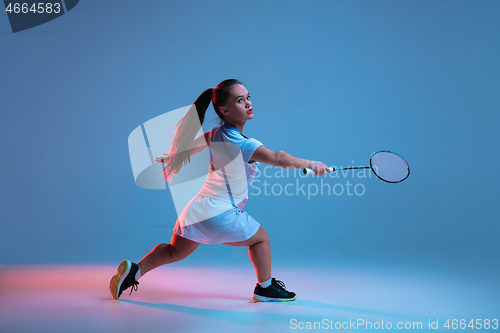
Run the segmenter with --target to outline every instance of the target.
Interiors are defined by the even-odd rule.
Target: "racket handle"
[[[314,174],[314,171],[313,170],[308,168],[304,168],[303,170],[302,168],[303,174]],[[335,168],[333,167],[331,167],[329,168],[330,172],[334,172],[335,170]]]

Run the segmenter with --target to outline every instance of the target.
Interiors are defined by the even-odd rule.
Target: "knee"
[[[251,246],[255,245],[260,244],[265,244],[269,246],[270,244],[270,240],[268,235],[265,229],[261,228],[261,230],[259,230],[260,234],[258,238],[254,244]]]

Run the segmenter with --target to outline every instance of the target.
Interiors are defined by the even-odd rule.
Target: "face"
[[[254,117],[253,111],[252,104],[250,100],[250,96],[246,88],[239,84],[233,86],[231,92],[231,96],[229,97],[226,105],[220,108],[220,110],[223,114],[225,120],[229,120],[235,123],[241,123]]]

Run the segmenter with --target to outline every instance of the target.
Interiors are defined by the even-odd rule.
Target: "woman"
[[[126,260],[120,263],[117,273],[110,281],[110,291],[115,299],[119,298],[123,291],[131,287],[130,295],[137,287],[139,278],[149,271],[162,265],[182,260],[191,254],[201,244],[224,244],[232,246],[248,246],[250,259],[255,269],[258,282],[255,287],[253,297],[256,301],[295,301],[296,294],[286,290],[283,282],[271,277],[271,257],[269,236],[255,219],[242,210],[248,198],[248,187],[254,177],[260,162],[283,168],[311,168],[319,177],[330,170],[320,161],[311,161],[295,157],[283,151],[271,151],[255,139],[246,137],[243,132],[246,121],[253,119],[254,115],[249,93],[242,83],[234,79],[222,81],[217,87],[204,91],[195,102],[194,106],[177,125],[177,131],[170,147],[170,154],[156,160],[167,163],[162,172],[167,182],[189,161],[191,156],[210,146],[210,159],[209,172],[204,185],[197,195],[186,205],[176,222],[170,244],[161,243],[156,246],[136,264]],[[199,130],[210,102],[223,123],[195,139],[195,135]]]

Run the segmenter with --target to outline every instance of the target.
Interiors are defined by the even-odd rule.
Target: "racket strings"
[[[408,177],[409,173],[409,169],[408,165],[404,159],[398,155],[394,153],[385,151],[381,151],[373,154],[371,158],[371,165],[374,173],[380,178],[385,181],[390,182],[398,182],[402,181]]]

